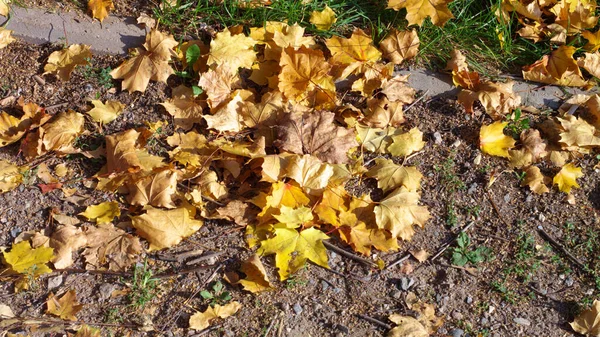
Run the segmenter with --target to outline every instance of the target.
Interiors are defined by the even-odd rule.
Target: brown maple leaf
[[[301,154],[311,154],[326,162],[333,163],[344,163],[348,161],[347,153],[349,149],[357,146],[354,133],[350,130],[337,126],[334,122],[335,114],[327,111],[321,111],[303,115],[291,113],[285,115],[281,125],[277,127],[278,133],[278,138],[277,145],[280,149],[294,153]]]

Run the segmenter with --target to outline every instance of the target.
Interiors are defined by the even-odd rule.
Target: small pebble
[[[464,334],[464,330],[457,328],[454,329],[450,331],[452,337],[463,337]]]
[[[462,140],[458,139],[450,146],[455,147],[459,147],[461,145],[461,141]]]
[[[297,303],[293,305],[293,308],[292,306],[294,312],[298,315],[302,313],[303,311],[303,309],[301,305]]]
[[[542,222],[546,220],[546,218],[544,214],[542,213],[540,213],[538,217],[539,221],[543,221]]]
[[[531,325],[530,321],[524,318],[518,317],[519,318],[514,318],[513,320],[516,324],[525,326],[529,326]]]
[[[99,290],[99,297],[100,301],[103,301],[108,299],[111,297],[112,293],[115,289],[115,285],[113,284],[108,283],[104,283],[100,285]]]
[[[533,197],[530,193],[530,195],[528,195],[525,201],[528,202],[529,202],[533,201]]]
[[[342,291],[341,288],[337,288],[337,287],[333,289],[333,292],[336,294],[340,293]]]
[[[483,317],[482,317],[480,321],[480,323],[483,327],[484,326],[488,325],[489,321],[487,318]]]
[[[321,282],[322,290],[325,291],[329,288],[329,283],[323,280]]]
[[[92,85],[88,83],[88,85],[87,83],[84,87],[84,89],[86,92],[90,92],[94,90],[94,89],[93,85]]]
[[[414,279],[405,277],[400,278],[401,282],[400,286],[402,290],[406,291],[411,288],[414,284],[415,283]]]
[[[478,187],[478,184],[476,183],[472,183],[469,188],[467,192],[469,194],[473,194],[477,191]]]
[[[511,199],[510,193],[508,193],[504,196],[504,200],[507,204],[508,203],[510,202],[512,198]]]
[[[440,145],[438,144],[442,144],[443,140],[441,134],[439,132],[435,132],[433,135],[434,139],[434,143]]]
[[[467,304],[471,304],[473,302],[473,298],[471,296],[467,296],[466,301]]]
[[[47,287],[48,285],[48,290],[51,290],[57,288],[62,284],[63,280],[62,274],[57,276],[48,278]]]
[[[17,227],[13,227],[12,229],[11,227],[10,234],[12,238],[16,238],[22,231],[21,229]]]
[[[573,286],[574,282],[573,278],[569,276],[569,277],[566,278],[565,283],[566,286],[571,287]]]
[[[454,311],[452,314],[452,318],[454,318],[456,320],[462,320],[464,316],[463,315],[463,314],[458,311]]]

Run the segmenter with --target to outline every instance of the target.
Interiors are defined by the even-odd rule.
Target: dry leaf
[[[389,337],[428,337],[430,336],[426,328],[416,319],[410,316],[405,316],[394,314],[389,316],[389,319],[397,325],[386,335]]]
[[[392,161],[384,158],[377,158],[375,161],[376,165],[370,169],[366,174],[369,177],[377,179],[378,187],[382,189],[384,193],[397,188],[404,186],[408,191],[415,192],[420,189],[420,182],[423,176],[416,167],[408,167],[397,165]]]
[[[583,311],[570,324],[574,331],[581,334],[588,336],[593,336],[595,337],[600,336],[600,301],[594,300],[591,308]]]
[[[244,289],[253,293],[257,293],[268,290],[272,289],[274,286],[269,280],[267,276],[266,271],[258,255],[254,253],[251,257],[244,261],[242,263],[240,271],[246,275],[245,279],[241,279],[238,283],[242,285]]]
[[[48,74],[51,73],[56,75],[61,81],[69,81],[72,71],[79,65],[88,65],[89,61],[92,57],[92,54],[90,50],[90,46],[81,44],[75,44],[61,50],[53,52],[48,58],[47,63],[44,68],[44,74]]]
[[[484,81],[474,86],[472,90],[463,89],[458,95],[458,100],[464,107],[466,113],[473,113],[473,105],[475,101],[480,101],[484,107],[487,114],[495,120],[499,120],[520,106],[521,102],[521,97],[513,92],[513,88],[514,82],[510,81],[503,83],[499,83]]]
[[[0,27],[0,49],[4,48],[9,44],[16,41],[11,35],[13,31],[11,30],[5,29],[4,27]],[[2,6],[2,0],[0,0],[0,6]]]
[[[337,20],[335,12],[328,6],[326,5],[322,11],[312,11],[309,22],[315,25],[317,29],[322,30],[329,30],[331,27]]]
[[[251,69],[253,64],[257,59],[253,48],[256,42],[253,38],[247,37],[243,34],[231,35],[230,30],[224,30],[223,32],[217,33],[215,38],[210,42],[210,52],[207,63],[210,66],[226,67],[233,74],[237,73],[239,68],[246,68]]]
[[[13,244],[10,252],[3,251],[4,262],[14,271],[18,273],[24,274],[32,272],[36,276],[51,272],[51,269],[46,265],[54,258],[53,253],[53,249],[48,247],[41,247],[33,249],[28,241],[21,241],[21,242]]]
[[[139,254],[143,251],[139,238],[133,236],[120,229],[115,227],[111,224],[98,224],[98,227],[88,227],[85,232],[86,237],[88,242],[84,251],[83,255],[87,264],[86,269],[91,266],[95,269],[100,269],[108,265],[108,269],[114,271],[122,271],[137,262]]]
[[[142,206],[149,205],[157,207],[171,208],[175,208],[175,204],[173,202],[172,197],[176,192],[178,172],[170,169],[164,169],[144,177],[134,182],[126,184],[129,191],[127,197],[127,201],[132,205],[138,205]]]
[[[172,55],[174,55],[173,48],[179,44],[171,35],[164,34],[156,29],[152,29],[147,35],[143,48],[140,47],[136,48],[134,56],[125,61],[110,73],[114,79],[123,79],[122,88],[129,91],[129,93],[136,91],[144,92],[150,80],[165,82],[170,75],[175,73],[169,64]]]
[[[534,193],[539,194],[543,194],[549,192],[549,190],[545,183],[547,178],[542,174],[539,168],[535,166],[531,166],[525,170],[525,176],[522,182],[521,181],[521,186],[528,186]]]
[[[554,176],[553,180],[553,184],[556,184],[561,192],[569,193],[573,187],[579,188],[580,187],[576,180],[578,178],[583,177],[582,169],[577,167],[571,163],[569,163],[562,167],[560,171]]]
[[[92,12],[92,17],[97,19],[101,22],[107,17],[110,10],[114,10],[114,5],[112,0],[88,0],[88,10]]]
[[[10,0],[0,0],[0,15],[7,17],[8,17],[9,11],[8,2],[9,4]]]
[[[88,219],[100,224],[105,223],[111,223],[115,217],[120,217],[121,214],[119,204],[115,200],[110,202],[105,202],[95,205],[88,206],[85,211],[79,214]]]
[[[398,65],[402,64],[405,60],[409,60],[413,58],[417,55],[419,49],[420,41],[416,30],[414,29],[410,31],[399,31],[392,29],[386,38],[380,42],[380,47],[383,52],[383,57]]]
[[[509,156],[508,150],[514,146],[516,142],[513,138],[504,134],[503,131],[508,122],[502,122],[498,121],[488,125],[482,126],[480,132],[480,149],[485,153],[496,156],[504,157],[508,158]]]
[[[209,306],[206,311],[202,312],[198,312],[190,317],[189,324],[191,329],[199,330],[203,330],[210,326],[212,321],[217,318],[226,318],[233,315],[241,308],[241,303],[234,301],[222,306],[217,304],[213,307]]]
[[[69,267],[74,263],[72,253],[80,248],[84,247],[88,242],[87,238],[80,229],[72,225],[63,225],[57,227],[55,231],[51,235],[49,243],[50,247],[54,249],[55,257],[53,260],[54,267],[58,269],[63,269]]]
[[[11,190],[15,188],[20,185],[23,179],[21,172],[22,170],[17,166],[7,161],[0,159],[0,192],[6,192]]]
[[[62,319],[67,320],[76,321],[77,319],[75,315],[83,308],[83,304],[78,303],[76,299],[76,295],[75,290],[70,290],[57,299],[53,293],[50,294],[46,303],[47,305],[47,309],[46,313],[54,315]]]
[[[422,150],[426,143],[423,140],[423,133],[416,127],[415,127],[405,133],[392,135],[391,138],[392,143],[387,146],[387,152],[395,156],[399,156],[401,157],[408,156],[413,153]]]
[[[588,83],[583,77],[577,63],[573,58],[576,48],[572,46],[560,46],[550,54],[545,56],[533,64],[523,68],[523,79],[544,83],[568,86],[586,86]]]
[[[596,137],[596,128],[581,118],[578,118],[572,115],[567,115],[562,118],[558,117],[558,119],[565,131],[560,133],[560,142],[566,144],[567,146],[588,147],[600,146],[600,137]]]
[[[137,234],[149,241],[150,245],[149,250],[152,251],[171,247],[178,244],[181,240],[192,235],[203,225],[202,221],[194,219],[195,214],[191,213],[188,209],[183,207],[170,210],[162,210],[147,206],[146,214],[132,217],[132,222]]]
[[[398,127],[406,121],[403,114],[403,103],[398,101],[390,102],[387,98],[379,99],[374,98],[367,101],[368,114],[366,111],[366,117],[361,120],[362,123],[368,126],[376,128],[384,128],[389,126]]]
[[[95,107],[86,113],[91,116],[92,120],[100,123],[105,124],[109,123],[117,118],[123,111],[124,105],[118,101],[110,100],[104,103],[98,100],[92,100],[91,102]]]
[[[423,227],[426,221],[430,218],[430,214],[426,207],[417,205],[421,196],[418,193],[409,191],[404,187],[400,187],[384,198],[374,209],[377,226],[380,228],[389,230],[393,237],[402,239],[407,241],[411,239],[415,232],[412,225],[418,225]]]
[[[421,26],[426,18],[430,17],[432,24],[439,26],[443,26],[446,22],[454,17],[447,6],[452,0],[388,0],[387,8],[390,8],[398,11],[403,8],[406,8],[407,12],[406,18],[410,26],[415,24]]]
[[[349,39],[337,36],[331,38],[326,40],[326,44],[332,55],[330,62],[345,68],[339,77],[342,80],[352,74],[357,75],[363,73],[373,64],[381,58],[381,52],[374,47],[372,39],[361,29],[356,28]]]

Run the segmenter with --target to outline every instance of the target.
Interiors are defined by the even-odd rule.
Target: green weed
[[[227,291],[225,291],[224,286],[220,281],[217,281],[212,284],[211,291],[207,290],[203,290],[200,292],[200,296],[205,299],[211,301],[209,305],[213,306],[217,304],[224,304],[231,300],[231,294]]]
[[[158,294],[159,279],[154,278],[152,270],[148,268],[146,260],[142,266],[136,265],[133,271],[133,276],[130,286],[131,290],[128,296],[130,304],[134,309],[138,309],[142,308]]]
[[[110,67],[102,68],[94,67],[91,59],[86,59],[89,63],[81,68],[81,73],[83,77],[87,80],[95,80],[98,85],[107,89],[114,87],[113,79],[110,73],[113,69]]]
[[[514,139],[519,139],[521,133],[525,130],[530,129],[530,119],[527,117],[523,117],[522,112],[520,108],[516,108],[511,114],[506,117],[506,121],[508,124],[505,128]]]
[[[465,232],[461,232],[458,236],[456,242],[458,246],[453,248],[449,251],[452,253],[452,265],[463,266],[469,263],[475,265],[479,263],[487,261],[492,258],[492,252],[490,248],[483,246],[478,247],[474,250],[471,246],[471,240],[469,236]]]

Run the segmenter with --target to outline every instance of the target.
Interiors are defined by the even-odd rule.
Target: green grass
[[[263,26],[267,21],[286,21],[290,24],[297,23],[306,28],[307,33],[327,38],[333,35],[348,35],[355,27],[359,27],[370,33],[376,45],[382,40],[390,29],[395,28],[402,30],[417,28],[421,42],[419,55],[416,60],[417,64],[434,69],[443,69],[453,49],[459,49],[464,52],[473,69],[491,77],[501,71],[518,71],[521,66],[533,63],[551,49],[548,43],[535,44],[517,36],[517,19],[513,18],[507,22],[501,22],[494,13],[501,0],[463,0],[450,3],[449,8],[455,17],[442,27],[434,26],[428,18],[422,27],[413,26],[409,27],[405,18],[406,10],[396,11],[386,8],[387,0],[314,0],[304,5],[301,0],[275,1],[269,6],[254,8],[239,8],[238,1],[224,0],[222,4],[217,4],[211,0],[180,0],[173,6],[162,0],[162,5],[154,7],[154,13],[163,28],[169,30],[178,37],[186,36],[203,37],[207,29],[216,31],[235,25],[242,25],[246,28]],[[329,31],[319,31],[309,22],[311,11],[322,10],[326,4],[337,13],[337,21]],[[498,36],[500,32],[505,38],[501,43]]]
[[[140,309],[145,307],[148,302],[155,298],[158,293],[159,280],[153,277],[153,272],[148,266],[146,262],[142,266],[136,265],[133,272],[133,276],[130,284],[131,290],[128,296],[131,306],[135,309]]]

